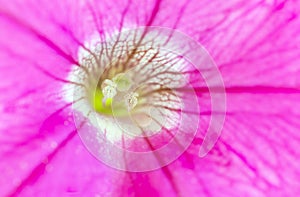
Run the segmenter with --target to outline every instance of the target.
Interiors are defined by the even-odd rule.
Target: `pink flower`
[[[299,3],[295,1],[272,0],[264,1],[244,1],[240,0],[218,1],[105,1],[38,1],[30,0],[26,1],[0,1],[0,73],[1,83],[0,108],[1,112],[0,127],[0,196],[66,196],[70,195],[89,196],[266,196],[297,196],[300,192],[300,172],[299,161],[300,153],[299,112],[300,36]],[[74,69],[79,67],[84,68],[81,50],[94,52],[95,48],[90,42],[103,41],[119,32],[146,26],[157,26],[175,29],[198,41],[207,49],[218,67],[225,85],[227,105],[226,118],[221,136],[211,151],[204,157],[198,157],[199,149],[203,140],[203,132],[208,129],[211,117],[225,112],[211,110],[210,96],[207,87],[193,85],[199,100],[200,114],[200,122],[197,134],[188,149],[175,161],[159,169],[146,172],[129,172],[117,170],[102,163],[87,144],[84,138],[86,134],[73,118],[73,112],[79,110],[69,102],[67,95],[73,93],[70,84],[78,83],[79,79],[72,80]],[[131,78],[120,78],[120,75],[109,78],[107,74],[101,90],[106,102],[128,87],[118,80],[130,83]],[[140,94],[135,92],[124,96],[129,111],[140,104],[139,98]],[[109,113],[103,108],[97,108],[98,112]],[[191,74],[189,77],[190,83],[195,76]],[[106,49],[104,44],[99,49]],[[200,77],[196,72],[196,80]]]

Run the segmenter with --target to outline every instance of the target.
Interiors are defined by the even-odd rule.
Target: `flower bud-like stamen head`
[[[138,99],[137,96],[138,98],[138,93],[128,93],[130,94],[126,94],[124,98],[125,100],[126,106],[128,107],[128,111],[132,110],[138,103]]]

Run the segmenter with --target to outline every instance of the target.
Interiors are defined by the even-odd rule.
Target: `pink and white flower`
[[[262,1],[256,0],[202,1],[170,1],[166,0],[148,1],[77,1],[16,0],[12,1],[0,1],[0,108],[1,112],[0,125],[0,196],[66,196],[70,195],[89,196],[297,196],[300,192],[299,165],[300,147],[299,120],[300,22],[298,15],[300,7],[298,1],[274,0]],[[221,85],[224,81],[226,96],[226,112],[213,107],[223,104],[212,102],[214,98],[224,98],[222,87],[209,85],[208,81],[216,82],[216,72],[206,75],[207,70],[195,71],[193,63],[163,50],[159,51],[160,58],[152,68],[148,62],[158,50],[139,43],[139,52],[145,51],[146,57],[131,48],[120,49],[121,53],[112,53],[109,40],[113,38],[128,44],[135,39],[120,40],[122,33],[151,26],[170,29],[181,33],[202,44],[208,53],[206,65],[215,65],[222,79],[215,84]],[[100,162],[103,155],[112,153],[106,145],[108,141],[119,147],[135,151],[143,151],[161,147],[179,130],[178,123],[183,124],[183,131],[192,136],[188,149],[182,148],[183,154],[150,171],[140,170],[119,171]],[[223,116],[227,113],[220,138],[210,152],[199,157],[199,149],[207,137],[215,141],[219,136],[206,135],[215,117]],[[112,162],[128,166],[139,162],[138,158],[128,162],[112,155]],[[117,130],[111,119],[113,112],[119,124],[126,129]],[[160,94],[150,98],[148,92],[158,89]],[[194,90],[194,96],[187,96],[188,85]],[[102,147],[103,154],[95,154],[93,148]],[[193,47],[189,46],[181,53],[193,52]],[[166,109],[162,115],[157,105],[162,105]],[[157,83],[157,86],[148,86],[144,82]],[[138,138],[145,134],[144,130],[149,131],[142,141]],[[97,62],[101,56],[107,64]],[[132,120],[139,120],[134,129]],[[170,68],[161,72],[157,67]],[[177,91],[177,96],[171,97],[173,91]],[[115,108],[114,101],[122,103]],[[165,71],[172,74],[159,75]],[[164,131],[174,131],[166,135]],[[157,107],[150,108],[149,103]],[[89,130],[95,135],[88,135]],[[172,39],[174,34],[168,34]],[[145,73],[140,72],[145,68]]]

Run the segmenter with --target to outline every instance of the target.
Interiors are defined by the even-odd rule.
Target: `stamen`
[[[130,93],[125,95],[124,97],[125,99],[125,103],[128,109],[128,111],[130,111],[138,104],[138,100],[137,97],[139,96],[138,93],[133,92],[135,93]]]
[[[102,90],[103,96],[104,96],[102,100],[103,106],[106,106],[106,103],[107,99],[111,99],[117,94],[117,90],[116,89],[117,85],[112,81],[108,79],[105,79],[102,84]]]

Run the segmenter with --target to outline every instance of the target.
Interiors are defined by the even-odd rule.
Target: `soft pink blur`
[[[300,1],[270,0],[266,1],[250,0],[240,0],[148,1],[88,1],[76,0],[52,1],[18,0],[8,1],[0,0],[0,111],[0,196],[135,196],[270,196],[279,197],[300,195],[300,126],[299,122],[300,112],[299,104],[300,96],[300,18]],[[197,40],[206,47],[219,67],[226,85],[227,97],[227,116],[222,135],[215,147],[205,158],[199,158],[197,154],[202,140],[197,136],[189,150],[175,162],[159,170],[146,173],[130,173],[118,171],[104,165],[93,157],[85,148],[77,134],[72,118],[71,105],[63,100],[61,88],[67,82],[66,77],[72,66],[78,64],[77,53],[80,46],[96,31],[103,37],[125,28],[132,28],[145,25],[167,27],[177,29]],[[203,112],[200,128],[204,131],[208,127],[210,115],[207,91],[197,93],[204,103],[199,107]]]

